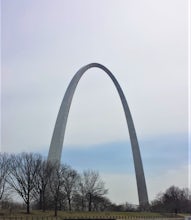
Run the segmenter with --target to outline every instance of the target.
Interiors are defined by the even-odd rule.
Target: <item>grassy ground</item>
[[[169,214],[166,216],[159,213],[145,212],[70,212],[58,211],[58,219],[71,218],[75,219],[80,218],[112,218],[121,219],[137,217],[152,218],[168,217],[173,217],[173,215],[168,216],[170,215]],[[48,211],[44,212],[40,211],[31,211],[31,214],[27,215],[25,211],[12,211],[12,213],[9,211],[1,211],[0,209],[0,219],[3,219],[3,217],[18,217],[23,218],[27,216],[29,220],[33,219],[34,220],[38,218],[36,217],[44,217],[44,220],[49,220],[49,217],[53,217],[54,216],[54,212],[52,211]]]

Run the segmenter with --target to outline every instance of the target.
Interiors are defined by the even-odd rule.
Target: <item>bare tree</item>
[[[160,193],[157,198],[151,203],[151,209],[152,211],[169,212],[177,214],[178,212],[187,213],[191,212],[191,202],[190,195],[191,195],[188,189],[179,189],[181,188],[174,186],[170,186],[164,193]]]
[[[94,196],[93,199],[92,203],[93,211],[102,211],[109,210],[109,207],[110,209],[112,203],[111,202],[109,199],[103,196]]]
[[[38,159],[40,160],[39,167],[38,172],[37,172],[35,180],[35,189],[34,187],[35,194],[34,194],[36,198],[39,201],[40,209],[42,209],[44,212],[46,208],[46,197],[48,186],[48,184],[52,174],[55,167],[55,166],[51,164],[51,163],[47,161],[42,159],[42,157]]]
[[[64,165],[62,167],[62,171],[63,177],[62,175],[63,181],[63,191],[67,198],[69,211],[73,210],[72,209],[72,207],[71,203],[74,196],[76,192],[77,188],[77,184],[79,177],[79,176],[76,170],[72,169],[70,166]]]
[[[2,200],[4,195],[5,195],[7,177],[9,172],[9,162],[10,162],[8,154],[4,153],[0,153],[0,201]]]
[[[98,172],[89,170],[88,171],[84,171],[82,175],[81,175],[79,187],[81,195],[84,195],[85,197],[86,202],[87,200],[88,211],[91,211],[92,209],[92,203],[95,202],[96,202],[96,198],[103,196],[106,194],[107,194],[108,190],[106,188],[105,190],[105,185],[103,181],[101,179]]]
[[[28,215],[30,212],[30,204],[31,202],[34,198],[34,190],[36,177],[40,167],[40,156],[36,154],[28,153],[30,154],[24,153],[17,155],[11,155],[10,168],[10,172],[7,180],[9,184],[21,197],[26,205]]]
[[[56,165],[52,174],[50,177],[49,182],[50,191],[52,195],[54,202],[54,212],[55,216],[57,216],[58,206],[60,198],[61,200],[62,195],[61,190],[63,186],[63,170],[61,165]]]

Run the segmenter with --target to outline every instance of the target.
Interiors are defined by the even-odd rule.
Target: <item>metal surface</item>
[[[57,118],[52,138],[51,142],[48,156],[48,160],[53,163],[57,162],[60,163],[63,144],[68,115],[74,93],[76,88],[79,81],[82,76],[88,69],[96,67],[101,69],[106,72],[113,82],[117,90],[121,100],[123,107],[128,127],[131,144],[134,162],[135,171],[138,191],[139,203],[141,207],[147,207],[148,203],[148,197],[145,179],[143,167],[138,142],[134,125],[132,118],[126,99],[122,90],[118,82],[112,73],[104,66],[100,64],[96,63],[92,63],[83,67],[75,74],[68,87],[64,96]]]

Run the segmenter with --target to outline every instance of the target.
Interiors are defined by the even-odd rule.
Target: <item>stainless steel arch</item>
[[[95,67],[99,68],[106,72],[109,76],[113,82],[119,94],[123,107],[126,119],[129,132],[132,150],[134,162],[135,171],[138,191],[139,203],[141,207],[148,207],[148,197],[145,179],[143,167],[138,142],[134,125],[130,111],[126,99],[122,90],[118,82],[112,73],[104,66],[100,64],[96,63],[92,63],[83,67],[75,74],[70,83],[67,89],[62,102],[57,118],[52,138],[49,151],[48,157],[48,161],[53,163],[57,162],[60,163],[63,144],[68,115],[74,93],[78,83],[83,74],[89,69]]]

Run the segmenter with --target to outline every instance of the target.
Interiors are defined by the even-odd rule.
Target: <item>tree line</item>
[[[137,211],[139,207],[127,203],[120,205],[113,204],[106,196],[108,191],[105,187],[105,185],[97,171],[89,170],[79,173],[69,165],[63,164],[52,164],[43,158],[40,154],[30,153],[12,154],[0,153],[0,201],[3,205],[7,199],[12,197],[13,193],[19,195],[25,205],[27,213],[30,213],[31,206],[36,209],[45,210],[54,209],[55,215],[56,216],[58,210],[79,211]],[[155,200],[150,203],[150,211],[171,212],[191,212],[191,196],[188,189],[179,189],[178,187],[172,186],[163,193],[160,194]]]
[[[191,213],[191,194],[187,188],[180,189],[180,188],[175,186],[171,186],[163,193],[159,193],[154,201],[152,201],[150,206],[152,211],[163,212],[169,211],[168,212],[177,214],[178,213]]]
[[[57,165],[59,164],[53,164],[43,159],[41,155],[30,153],[13,154],[9,155],[4,153],[0,155],[0,200],[1,200],[14,191],[21,197],[26,206],[27,213],[30,213],[31,203],[35,204],[37,208],[44,210],[54,208],[56,216],[58,209],[74,210],[88,210],[88,211],[101,209],[107,203],[107,199],[105,196],[108,190],[106,189],[103,181],[102,181],[98,172],[90,170],[85,171],[81,174],[66,164]]]

